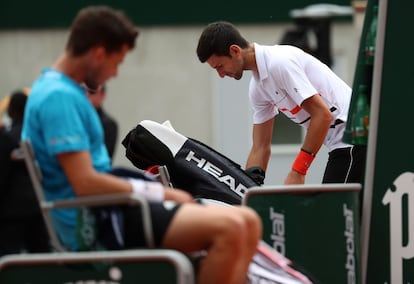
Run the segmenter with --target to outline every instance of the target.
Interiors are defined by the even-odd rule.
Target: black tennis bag
[[[238,164],[201,142],[176,132],[168,121],[161,124],[148,120],[143,120],[123,138],[122,144],[126,149],[126,156],[138,170],[146,170],[160,166],[166,166],[170,177],[170,181],[174,187],[183,189],[191,194],[195,198],[200,199],[204,202],[208,200],[234,205],[240,204],[245,193],[248,188],[259,184],[244,171]],[[292,262],[261,240],[257,247],[257,251],[253,258],[248,271],[246,284],[314,284],[313,280],[296,268]],[[203,255],[191,258],[197,268],[195,259],[203,259]]]
[[[148,120],[143,120],[136,127],[129,132],[123,140],[122,144],[126,149],[126,157],[131,161],[133,165],[140,169],[145,170],[157,165],[164,165],[167,167],[171,182],[174,187],[182,189],[190,193],[194,198],[214,200],[234,205],[241,204],[242,198],[249,187],[256,186],[259,184],[245,172],[238,164],[201,142],[183,135],[174,130],[168,120],[162,124]]]

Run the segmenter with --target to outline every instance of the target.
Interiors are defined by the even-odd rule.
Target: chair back
[[[109,205],[119,205],[123,204],[138,205],[141,211],[142,221],[145,236],[148,248],[154,248],[155,244],[153,236],[152,223],[148,202],[143,197],[129,193],[114,193],[73,198],[64,200],[50,201],[46,200],[43,192],[42,181],[42,173],[30,141],[28,140],[20,141],[22,155],[25,161],[43,216],[50,238],[52,247],[57,251],[63,252],[67,250],[61,242],[57,234],[51,217],[50,210],[66,208],[76,208],[95,207]]]
[[[24,159],[42,212],[51,243],[56,252],[52,253],[10,255],[0,258],[0,283],[31,283],[35,284],[76,283],[96,282],[88,279],[101,279],[95,283],[139,283],[195,284],[195,273],[192,262],[186,255],[178,251],[170,249],[155,249],[150,211],[148,202],[143,198],[137,195],[129,193],[115,193],[73,198],[64,200],[47,201],[43,191],[41,170],[30,141],[24,140],[20,142],[19,157]],[[129,249],[113,251],[101,251],[69,252],[61,242],[57,234],[51,217],[50,210],[65,208],[79,208],[112,205],[137,205],[141,209],[142,221],[145,236],[149,249]],[[164,181],[168,181],[168,176],[163,172],[164,177]]]
[[[49,210],[51,206],[50,202],[47,202],[44,195],[42,185],[42,173],[39,165],[37,161],[30,140],[25,140],[20,142],[20,147],[22,154],[24,160],[31,179],[32,184],[41,210],[46,227],[51,243],[52,247],[57,251],[66,251],[65,247],[62,245],[53,225],[52,218]]]

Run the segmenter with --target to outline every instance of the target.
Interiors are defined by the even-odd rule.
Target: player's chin
[[[243,72],[238,72],[231,74],[231,77],[235,79],[236,80],[240,80],[242,78]]]

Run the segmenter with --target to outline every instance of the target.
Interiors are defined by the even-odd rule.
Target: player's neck
[[[243,50],[244,64],[244,70],[246,70],[257,71],[257,67],[255,53],[254,45],[250,43],[249,47]]]
[[[52,68],[61,72],[65,74],[76,82],[81,83],[84,81],[84,71],[85,71],[83,62],[82,58],[79,58],[71,56],[66,52],[60,56],[52,67]]]

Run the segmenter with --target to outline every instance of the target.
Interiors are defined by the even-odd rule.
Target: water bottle
[[[351,120],[352,144],[357,145],[366,145],[368,140],[369,122],[370,108],[368,103],[367,92],[367,85],[360,85],[354,112],[353,112]]]
[[[373,11],[371,23],[368,31],[366,37],[364,53],[365,53],[365,60],[367,65],[373,65],[375,52],[375,45],[377,29],[378,9],[378,5],[374,5],[373,7]]]

